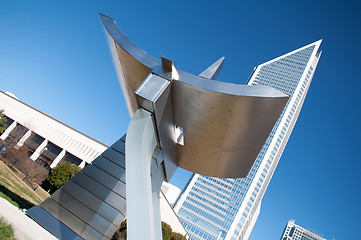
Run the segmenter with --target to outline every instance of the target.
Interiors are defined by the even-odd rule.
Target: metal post
[[[163,165],[160,165],[154,172],[151,178],[152,184],[152,192],[153,212],[153,219],[154,223],[155,239],[157,240],[161,240],[162,238],[162,228],[161,224],[160,205],[160,189],[165,177],[164,174]]]
[[[159,203],[159,194],[160,184],[164,178],[164,173],[156,173],[163,169],[158,169],[153,176],[154,181],[152,184],[150,168],[152,156],[157,143],[156,134],[153,121],[152,114],[142,109],[138,109],[132,119],[127,132],[125,149],[126,155],[126,177],[127,215],[127,237],[131,240],[145,239],[154,240],[162,240],[161,230],[158,229],[160,224]]]

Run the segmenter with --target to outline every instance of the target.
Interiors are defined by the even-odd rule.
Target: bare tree
[[[28,182],[31,186],[35,183],[40,185],[46,178],[49,174],[49,170],[38,163],[30,159],[32,152],[26,145],[20,146],[18,144],[21,138],[32,128],[31,126],[32,124],[28,122],[23,125],[18,125],[11,131],[9,135],[5,140],[6,150],[2,154],[3,159],[4,159],[6,164],[14,170],[17,170],[24,174],[25,176],[24,180]]]

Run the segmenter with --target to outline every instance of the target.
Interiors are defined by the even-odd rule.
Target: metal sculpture
[[[175,67],[174,62],[162,57],[161,61],[154,58],[131,42],[122,32],[112,18],[99,14],[101,21],[108,35],[118,75],[132,120],[128,129],[126,141],[127,219],[129,239],[161,239],[158,196],[161,182],[170,179],[178,166],[193,172],[215,177],[230,178],[245,177],[251,167],[270,132],[288,100],[289,96],[270,87],[264,86],[249,86],[220,82],[215,80],[222,70],[224,58],[221,58],[198,76],[183,71]],[[151,159],[156,148],[161,150],[163,162],[157,162],[157,168],[151,176]],[[135,226],[145,226],[141,230]]]
[[[143,239],[158,240],[162,239],[159,205],[159,193],[162,182],[170,180],[178,166],[193,172],[214,177],[231,178],[245,177],[252,165],[288,100],[289,96],[270,87],[241,85],[216,81],[223,67],[223,56],[198,76],[188,73],[176,68],[173,61],[163,58],[157,60],[139,48],[126,37],[112,19],[104,15],[98,14],[107,33],[114,60],[129,112],[132,118],[126,136],[115,143],[72,179],[41,204],[30,209],[26,213],[59,239],[73,240],[84,239],[110,239],[122,220],[127,217],[128,239],[133,240]]]

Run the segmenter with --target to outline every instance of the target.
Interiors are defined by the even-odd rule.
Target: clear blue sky
[[[220,57],[226,56],[224,70],[219,80],[244,84],[253,68],[257,65],[322,38],[322,55],[301,114],[263,200],[260,215],[250,239],[255,240],[279,239],[287,221],[294,218],[299,225],[323,233],[327,239],[357,239],[361,212],[361,183],[360,179],[361,159],[357,151],[361,148],[360,131],[361,104],[360,90],[361,22],[359,1],[188,1],[62,1],[4,1],[0,2],[0,72],[1,90],[13,92],[19,99],[65,123],[107,144],[111,144],[124,134],[130,121],[112,62],[105,35],[97,15],[98,11],[113,17],[126,35],[141,48],[157,58],[163,55],[176,61],[177,67],[197,75]],[[186,174],[178,174],[172,182],[180,187],[185,180]]]

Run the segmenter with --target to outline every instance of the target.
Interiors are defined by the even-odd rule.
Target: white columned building
[[[29,141],[38,142],[30,158],[35,161],[48,151],[55,148],[58,150],[49,168],[53,168],[70,155],[69,160],[76,158],[76,161],[83,170],[77,177],[91,175],[94,178],[88,178],[95,184],[106,184],[103,182],[113,177],[108,174],[115,172],[115,167],[106,168],[104,164],[99,167],[93,160],[103,154],[112,160],[113,155],[104,153],[108,146],[82,133],[59,121],[17,99],[12,93],[0,91],[0,108],[8,119],[9,124],[6,129],[0,137],[1,141],[6,141],[13,134],[17,131],[17,127],[22,127],[24,131],[20,131],[21,136],[17,136],[16,142],[10,146],[19,149],[25,145],[29,145]],[[165,193],[161,192],[159,196],[161,219],[172,227],[173,231],[186,235],[187,233],[173,210],[171,205],[177,191],[176,189],[168,190],[167,184],[164,188]],[[81,198],[92,206],[100,200],[93,196],[86,190],[78,185],[85,187],[75,180],[74,182],[69,181],[66,190],[68,193],[72,193],[74,198]],[[60,228],[68,228],[58,221],[55,225]],[[46,224],[53,223],[48,218],[44,224],[39,224],[46,228]],[[103,208],[113,209],[106,203],[102,203]],[[125,199],[125,197],[117,191],[118,198]],[[118,187],[125,184],[120,181],[117,184]],[[120,148],[118,154],[125,151]],[[84,168],[86,164],[90,164],[88,168]],[[167,200],[169,194],[171,201]],[[72,215],[72,217],[77,219],[77,216]],[[107,160],[110,165],[112,161]],[[103,185],[104,190],[108,188]],[[86,181],[85,185],[90,183]],[[124,219],[122,214],[118,213]],[[95,171],[95,173],[89,170]],[[122,204],[121,202],[116,204]]]
[[[30,157],[34,161],[38,159],[41,154],[51,150],[51,146],[57,149],[53,160],[49,167],[53,168],[60,162],[69,155],[71,155],[71,159],[77,159],[73,163],[77,163],[81,168],[90,163],[105,150],[108,146],[78,131],[63,123],[17,99],[14,95],[8,92],[5,93],[0,90],[0,110],[3,110],[5,115],[11,123],[6,129],[0,137],[1,140],[6,140],[12,132],[14,132],[19,125],[27,129],[19,134],[18,139],[19,139],[15,146],[16,148],[20,148],[35,136],[42,140]]]

